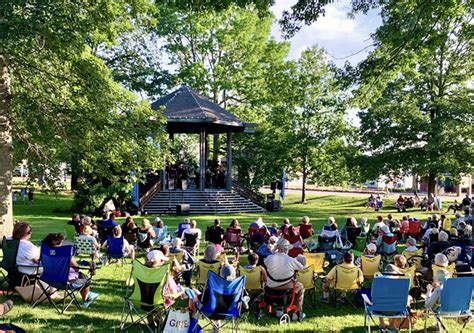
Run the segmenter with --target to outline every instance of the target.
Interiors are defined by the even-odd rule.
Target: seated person
[[[87,278],[83,273],[79,271],[79,267],[75,259],[71,257],[69,274],[68,281],[72,284],[74,288],[79,288],[85,286],[81,289],[80,293],[85,307],[89,306],[99,295],[99,294],[90,291],[90,282]],[[43,239],[43,243],[52,248],[56,247],[60,247],[63,245],[64,237],[61,233],[50,233]],[[92,270],[95,266],[94,264],[92,261],[90,264]]]
[[[179,238],[181,238],[184,231],[186,229],[190,228],[190,220],[186,218],[186,220],[185,218],[182,224],[181,222],[178,226],[178,228],[175,232],[176,236]]]
[[[348,241],[347,237],[347,233],[346,229],[349,228],[357,228],[357,222],[355,218],[354,217],[350,217],[346,219],[346,223],[345,224],[341,229],[340,234],[343,241],[344,242]]]
[[[283,290],[293,289],[293,287],[295,276],[295,272],[304,269],[304,266],[294,258],[292,258],[288,255],[288,251],[292,248],[288,241],[284,239],[279,239],[275,247],[275,253],[267,257],[264,261],[267,272],[267,287],[272,289]],[[303,311],[304,291],[304,287],[300,282],[296,282],[295,295],[295,304],[297,307],[297,312],[294,319],[302,320],[306,317]]]
[[[451,211],[449,210],[454,210],[454,213],[458,212],[456,211],[461,211],[462,209],[462,204],[459,204],[457,200],[455,199],[453,203],[454,204],[449,205],[448,210],[445,212],[448,213]]]
[[[157,242],[165,238],[166,235],[162,234],[165,232],[164,222],[163,222],[160,217],[156,217],[155,220],[155,226],[153,226],[153,229],[155,233],[155,237],[154,241]]]
[[[427,250],[428,255],[432,257],[436,254],[442,252],[451,246],[451,244],[449,241],[449,236],[445,231],[441,231],[438,236],[438,240],[439,241],[430,243],[430,244]]]
[[[273,222],[271,227],[268,228],[268,229],[270,236],[278,236],[278,232],[279,232],[278,226],[276,222]]]
[[[329,231],[325,225],[321,233],[318,238],[318,242],[320,243],[320,248],[323,241],[322,238],[331,238],[335,237],[335,243],[336,247],[342,248],[343,246],[342,240],[339,233],[337,223],[334,222],[329,225]],[[335,219],[332,217],[328,218],[331,219]]]
[[[278,235],[286,235],[288,234],[288,230],[291,225],[291,223],[289,219],[288,218],[284,218],[283,223],[279,230]]]
[[[84,216],[81,220],[82,225],[81,229],[85,227],[85,226],[89,226],[92,230],[92,236],[95,236],[93,237],[98,238],[97,226],[93,223],[92,219],[88,216]]]
[[[435,223],[430,223],[429,227],[425,232],[422,239],[422,243],[426,246],[429,246],[430,243],[439,240],[437,239],[438,237],[439,231]]]
[[[116,218],[116,217],[115,213],[110,213],[108,216],[108,218],[103,220],[99,221],[99,226],[105,228],[113,228],[118,225],[115,220]]]
[[[398,212],[404,211],[405,213],[406,209],[404,205],[405,203],[405,199],[400,195],[397,200],[395,206],[396,207]]]
[[[232,229],[241,230],[241,228],[240,224],[238,220],[234,218],[231,222],[228,228],[228,229]]]
[[[138,239],[138,231],[139,229],[131,216],[128,216],[122,226],[121,225],[122,233],[127,240],[131,245],[136,246]]]
[[[344,253],[343,263],[333,267],[323,280],[322,284],[323,294],[320,300],[325,303],[329,303],[329,289],[334,287],[336,283],[336,267],[339,266],[350,269],[356,267],[354,263],[354,256],[351,252]],[[362,284],[364,279],[362,271],[358,268],[359,272],[357,282],[358,284]]]
[[[80,214],[73,214],[71,220],[67,222],[68,225],[72,225],[74,227],[76,235],[79,235],[81,231],[82,224],[81,221]]]
[[[207,241],[215,244],[221,246],[223,241],[224,231],[220,224],[220,219],[215,219],[214,221],[214,225],[212,226],[208,226],[206,232],[206,239]]]
[[[217,258],[218,255],[215,244],[210,243],[206,248],[204,252],[203,259],[201,259],[201,261],[207,264],[211,264],[218,263],[219,261]]]
[[[313,227],[312,226],[310,222],[310,218],[307,216],[303,216],[300,224],[299,225],[299,232],[302,238],[305,239],[311,237],[314,233]]]
[[[258,217],[256,220],[249,225],[249,228],[260,229],[265,228],[265,229],[267,228],[261,217]]]
[[[379,196],[381,195],[377,195],[376,199],[375,200],[375,211],[379,211],[383,206],[383,201],[381,197]]]
[[[394,265],[398,268],[396,269],[402,270],[408,268],[407,259],[402,255],[395,255],[394,260]],[[401,271],[400,272],[401,274]]]
[[[374,258],[377,254],[377,247],[375,244],[371,243],[367,244],[362,253],[362,256],[369,258]],[[355,265],[359,267],[361,266],[361,258],[356,258],[355,261]]]
[[[384,255],[389,255],[393,254],[397,252],[397,237],[392,233],[387,225],[385,225],[381,227],[379,236],[377,239],[376,244],[378,248],[380,253]]]
[[[418,247],[416,245],[416,240],[414,238],[410,237],[409,237],[406,242],[406,246],[405,251],[410,252],[416,252],[418,251]]]
[[[157,268],[162,266],[169,261],[169,258],[164,255],[162,251],[158,250],[152,250],[147,253],[147,254],[145,258],[145,266],[149,267],[150,268]],[[155,313],[147,315],[147,319],[148,323],[151,327],[155,327]],[[144,310],[148,311],[152,310],[152,307],[145,305],[141,305]]]
[[[377,218],[377,222],[373,225],[372,230],[372,236],[377,237],[378,237],[380,233],[380,229],[385,225],[384,221],[384,217],[382,215],[378,215]]]
[[[361,232],[361,236],[367,236],[370,231],[370,224],[368,222],[368,218],[366,217],[362,217],[360,222]]]
[[[274,253],[275,249],[275,246],[278,240],[279,239],[275,236],[271,236],[268,240],[268,242],[261,245],[259,247],[256,252],[258,254],[259,258],[260,259],[259,264],[263,264],[263,260]]]
[[[431,309],[435,309],[439,304],[444,283],[450,276],[450,273],[445,269],[440,269],[433,275],[433,282],[427,285],[426,289],[425,308],[427,310]],[[438,327],[434,326],[433,329],[438,329]]]
[[[91,241],[95,250],[96,250],[94,254],[91,254],[92,258],[97,257],[98,253],[100,249],[100,245],[97,241],[97,240],[93,235],[93,231],[91,227],[89,226],[84,226],[82,229],[81,235],[77,238],[88,241]]]
[[[244,266],[244,268],[249,269],[256,268],[254,267],[259,267],[261,271],[261,280],[263,284],[265,284],[267,280],[267,274],[265,268],[262,266],[261,265],[257,266],[259,262],[259,258],[258,254],[254,253],[250,253],[248,256],[248,265]]]
[[[146,251],[147,251],[152,248],[154,243],[154,238],[155,240],[156,236],[155,232],[151,223],[148,219],[142,219],[141,225],[139,229],[138,228],[138,233],[137,246],[142,249]]]
[[[117,226],[112,229],[112,237],[115,238],[119,238],[123,238],[123,241],[122,249],[122,253],[124,257],[130,257],[132,260],[135,259],[135,248],[131,245],[128,242],[122,235],[122,231],[120,226],[117,225]],[[106,240],[101,247],[106,249],[108,246],[108,241]]]
[[[16,263],[18,267],[18,273],[26,275],[33,275],[38,273],[38,265],[40,257],[40,250],[30,241],[31,237],[31,228],[28,223],[22,222],[14,224],[12,235],[12,238],[20,241],[16,258]],[[21,281],[21,276],[19,280],[14,282],[20,285]],[[41,267],[39,270],[41,271]]]
[[[293,248],[303,248],[304,244],[304,242],[300,234],[299,234],[295,232],[295,229],[291,224],[288,229],[288,234],[284,234],[283,237],[285,239],[289,241]]]
[[[201,238],[201,231],[198,227],[197,229],[197,224],[196,220],[192,220],[190,223],[190,228],[184,230],[181,237],[180,237],[184,242],[186,238],[186,236],[184,235],[188,234],[197,235],[196,241],[197,240],[198,242]]]
[[[446,231],[448,233],[451,228],[451,224],[452,226],[451,220],[450,218],[446,218],[448,217],[444,214],[442,214],[440,220],[440,227],[441,229]]]

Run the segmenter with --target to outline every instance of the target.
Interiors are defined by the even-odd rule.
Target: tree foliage
[[[360,132],[366,155],[362,162],[369,177],[385,174],[398,175],[410,172],[428,178],[430,193],[435,191],[436,177],[446,172],[458,178],[460,173],[473,171],[474,148],[472,137],[474,126],[474,112],[472,95],[473,51],[473,6],[469,1],[452,0],[439,2],[387,2],[381,9],[384,22],[374,35],[375,50],[358,68],[357,74],[360,85],[356,94],[357,105],[362,108]]]

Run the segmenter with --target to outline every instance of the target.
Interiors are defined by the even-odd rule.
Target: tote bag
[[[166,333],[188,333],[190,325],[190,315],[188,311],[182,312],[178,310],[171,309],[168,314],[165,326],[163,332]]]

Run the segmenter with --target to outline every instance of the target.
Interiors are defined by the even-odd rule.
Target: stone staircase
[[[150,214],[176,214],[176,205],[183,204],[190,204],[190,214],[215,214],[238,213],[258,213],[266,211],[262,207],[245,198],[234,191],[220,190],[212,190],[200,191],[193,189],[189,189],[185,191],[178,190],[168,191],[169,190],[157,192],[145,205],[143,210]]]

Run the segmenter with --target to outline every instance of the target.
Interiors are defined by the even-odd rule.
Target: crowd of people
[[[153,222],[144,217],[138,225],[131,216],[119,225],[113,212],[96,223],[88,216],[75,214],[68,223],[75,229],[76,240],[89,240],[93,247],[90,265],[95,267],[95,258],[107,263],[107,250],[115,239],[120,240],[123,257],[135,258],[138,252],[144,253],[147,267],[159,267],[167,263],[174,281],[188,290],[189,308],[192,313],[196,313],[196,304],[202,289],[193,278],[200,262],[211,265],[218,264],[220,276],[230,281],[239,276],[241,267],[248,269],[258,268],[261,273],[262,289],[294,293],[294,304],[296,309],[291,319],[303,321],[306,316],[304,310],[305,287],[298,279],[298,273],[308,268],[308,253],[323,253],[329,265],[322,277],[322,294],[320,301],[326,303],[330,300],[331,290],[336,286],[339,272],[349,270],[357,273],[353,284],[360,286],[374,278],[374,274],[368,277],[364,265],[364,261],[382,257],[377,269],[382,274],[416,274],[418,293],[425,293],[427,309],[436,306],[444,280],[454,274],[472,272],[473,258],[471,250],[473,210],[474,203],[463,201],[463,207],[457,207],[453,220],[445,214],[432,214],[424,222],[407,214],[400,219],[396,219],[390,213],[386,217],[381,215],[371,224],[367,218],[348,217],[340,228],[335,218],[331,216],[319,231],[314,228],[309,217],[305,215],[297,225],[286,219],[279,223],[266,224],[262,218],[256,218],[245,231],[236,218],[226,228],[218,218],[205,228],[199,228],[196,220],[184,219],[176,231],[170,230],[161,218],[157,217]],[[30,241],[32,230],[28,223],[16,223],[12,238],[20,241],[16,259],[20,273],[29,276],[41,273],[40,249]],[[99,296],[91,291],[88,280],[76,268],[78,264],[73,257],[71,261],[70,282],[78,285],[86,283],[81,290],[82,302],[87,306]],[[50,233],[41,241],[52,248],[64,245],[64,237],[60,234]],[[207,242],[202,258],[198,259],[200,243]],[[11,308],[12,304],[10,300],[2,305],[4,313]],[[416,271],[408,269],[416,264]],[[385,323],[381,321],[379,326],[386,327]],[[100,256],[101,248],[106,252]],[[283,313],[278,308],[277,315]]]

